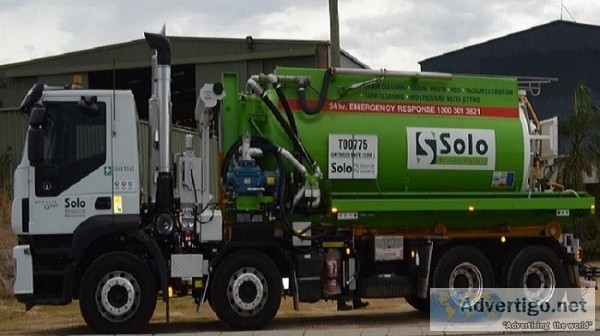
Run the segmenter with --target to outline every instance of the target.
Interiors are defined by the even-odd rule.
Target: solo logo
[[[408,148],[407,169],[453,170],[494,170],[496,154],[495,145],[495,135],[494,130],[472,129],[441,128],[407,127],[407,144]]]
[[[69,199],[71,198],[66,198],[65,201],[65,208],[85,208],[86,204],[86,202],[77,198],[74,200]]]

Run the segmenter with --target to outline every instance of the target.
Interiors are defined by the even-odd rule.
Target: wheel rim
[[[95,294],[95,298],[97,307],[103,317],[112,322],[120,322],[129,319],[138,309],[140,302],[140,288],[138,283],[130,273],[122,271],[114,271],[106,274],[98,283]]]
[[[448,287],[455,302],[460,303],[467,298],[472,302],[479,300],[483,291],[483,277],[478,267],[471,263],[463,262],[454,268],[450,275],[448,283]]]
[[[268,287],[264,275],[254,268],[242,268],[233,274],[230,278],[227,290],[227,295],[230,306],[237,314],[244,316],[252,316],[258,313],[264,306],[268,298]]]
[[[544,302],[550,300],[554,294],[556,286],[556,279],[552,268],[544,262],[538,261],[530,265],[525,272],[523,278],[522,286],[525,290],[525,295],[528,301],[540,301]]]

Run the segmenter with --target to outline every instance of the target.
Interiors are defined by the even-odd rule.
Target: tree
[[[569,150],[564,160],[563,175],[563,183],[565,187],[577,190],[581,190],[585,188],[583,177],[583,173],[589,173],[593,171],[600,173],[600,130],[598,126],[600,121],[600,110],[593,101],[591,89],[584,83],[580,83],[576,87],[573,101],[570,112],[564,123],[561,126],[561,132],[569,145]]]

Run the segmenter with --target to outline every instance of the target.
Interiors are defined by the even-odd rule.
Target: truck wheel
[[[457,246],[444,253],[435,266],[432,281],[432,288],[448,288],[452,291],[458,291],[467,290],[470,292],[469,296],[473,302],[479,298],[485,288],[493,288],[495,283],[493,268],[488,260],[480,250],[469,246]]]
[[[210,289],[211,305],[221,321],[229,327],[240,330],[253,330],[261,328],[273,319],[277,312],[280,305],[282,290],[281,278],[277,269],[270,259],[262,253],[250,250],[243,250],[235,253],[228,257],[217,269]]]
[[[88,326],[102,333],[132,333],[137,331],[148,323],[153,314],[156,304],[156,297],[157,291],[153,274],[142,260],[132,254],[124,252],[112,252],[102,256],[92,263],[83,276],[80,287],[79,300],[81,313]]]
[[[545,302],[555,298],[561,298],[565,293],[559,289],[565,289],[566,279],[566,271],[556,253],[548,248],[541,246],[529,246],[518,253],[510,264],[507,274],[507,288],[522,288],[524,297],[531,301],[538,301]]]
[[[417,310],[421,313],[428,315],[430,314],[430,302],[429,298],[425,299],[415,296],[408,296],[410,297],[405,297],[405,301],[411,306]]]

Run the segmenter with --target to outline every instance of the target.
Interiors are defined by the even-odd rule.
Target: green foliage
[[[599,236],[595,238],[597,239],[589,240],[585,241],[581,243],[581,246],[583,250],[583,256],[584,260],[588,261],[593,260],[599,260],[600,258],[600,236]]]
[[[580,239],[580,245],[583,249],[584,260],[588,261],[593,260],[600,260],[600,219],[595,216],[590,216],[575,223],[574,227],[566,226],[564,228],[564,232],[571,232],[576,234],[576,237]]]
[[[599,233],[600,223],[600,222],[597,217],[591,217],[584,220],[582,224],[583,228],[582,236],[585,241],[593,240],[597,238]]]
[[[585,190],[583,178],[584,173],[590,173],[594,170],[600,173],[600,128],[596,125],[600,125],[600,108],[593,102],[593,92],[585,83],[581,83],[576,86],[573,101],[569,115],[561,124],[561,133],[570,146],[564,161],[562,173],[562,183],[568,188],[579,190]],[[592,217],[584,220],[578,224],[578,235],[581,239],[581,245],[584,251],[584,258],[588,260],[600,258],[600,223],[597,217]]]
[[[600,109],[594,104],[591,90],[585,83],[581,83],[576,86],[572,107],[569,114],[565,121],[561,124],[561,133],[564,139],[568,141],[569,145],[569,151],[565,159],[564,164],[562,177],[563,183],[566,187],[578,190],[584,190],[584,185],[582,173],[589,173],[595,168],[600,172],[600,137],[600,131],[597,126],[600,124]]]

